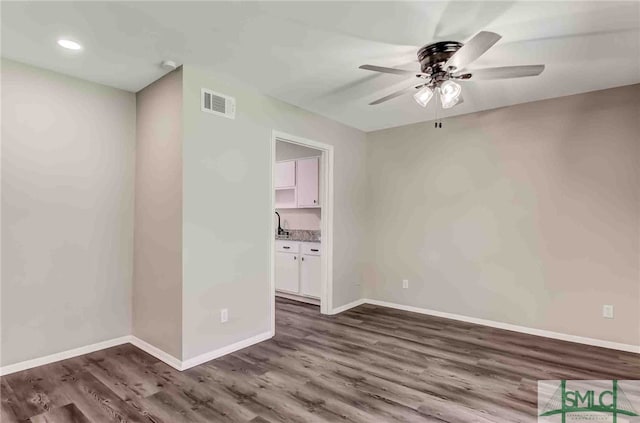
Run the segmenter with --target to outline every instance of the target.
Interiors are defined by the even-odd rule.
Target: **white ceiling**
[[[378,74],[358,69],[362,63],[418,69],[418,63],[410,63],[420,45],[443,40],[466,40],[482,29],[502,34],[503,39],[475,63],[475,67],[533,64],[547,64],[545,72],[539,77],[497,81],[464,82],[465,103],[448,111],[448,115],[467,113],[520,103],[631,84],[640,83],[640,2],[514,2],[182,2],[2,2],[2,56],[126,90],[137,91],[164,74],[158,63],[165,59],[207,67],[214,72],[234,76],[264,93],[354,127],[368,131],[433,119],[435,111],[432,104],[426,110],[416,105],[411,96],[400,97],[378,106],[367,106],[368,102],[404,85],[405,77]],[[73,37],[86,47],[79,55],[64,51],[55,44],[59,36]]]

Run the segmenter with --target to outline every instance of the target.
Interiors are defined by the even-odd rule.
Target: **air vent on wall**
[[[235,98],[228,96],[206,89],[202,88],[201,93],[201,109],[202,111],[222,116],[233,119],[235,118]]]

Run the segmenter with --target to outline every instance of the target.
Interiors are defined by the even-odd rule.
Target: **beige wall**
[[[334,307],[360,298],[363,275],[366,205],[366,137],[364,133],[260,94],[243,84],[219,78],[204,70],[191,66],[184,66],[184,173],[183,244],[184,248],[183,335],[184,357],[190,358],[270,330],[269,244],[272,237],[270,226],[272,221],[270,179],[270,144],[273,129],[335,145]],[[202,86],[237,98],[236,120],[200,112],[199,101]],[[229,308],[229,322],[221,325],[218,311],[223,308]]]
[[[370,252],[368,297],[381,300],[564,333],[636,345],[640,343],[640,85],[636,85],[504,108],[445,120],[442,129],[434,129],[432,123],[417,124],[368,134],[370,145]],[[615,320],[602,319],[602,304],[615,305]],[[409,289],[402,289],[402,279],[410,279]]]
[[[96,343],[130,334],[135,140],[135,96],[130,93],[2,59],[2,244],[1,365],[6,365]]]
[[[553,331],[638,345],[640,337],[640,85],[514,106],[445,120],[442,130],[425,123],[366,134],[257,93],[239,82],[224,80],[194,66],[170,74],[141,91],[136,95],[9,61],[2,60],[2,207],[1,366],[133,333],[179,359],[187,359],[269,330],[270,142],[273,129],[335,145],[334,307],[365,297]],[[201,86],[237,97],[237,118],[232,120],[200,112],[199,99]],[[615,305],[615,320],[601,318],[602,304]],[[229,323],[219,323],[219,309],[229,308]],[[410,289],[402,290],[401,279],[410,279]],[[136,191],[134,247],[134,187]]]
[[[133,334],[179,359],[182,358],[182,157],[182,69],[177,69],[137,93],[137,132],[136,177],[134,273],[133,294]]]

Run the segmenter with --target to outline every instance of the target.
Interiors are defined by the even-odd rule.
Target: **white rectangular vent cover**
[[[202,111],[226,117],[231,119],[235,119],[235,113],[236,105],[235,98],[228,96],[203,88],[201,90],[201,109]]]

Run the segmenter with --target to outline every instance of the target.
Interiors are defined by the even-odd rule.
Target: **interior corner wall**
[[[131,281],[132,271],[135,140],[135,98],[134,94],[8,60],[2,58],[2,168],[2,228],[1,365],[5,366],[129,335],[131,323]]]
[[[271,224],[274,218],[271,206],[271,138],[273,129],[335,146],[334,239],[334,307],[359,299],[363,281],[366,202],[366,134],[362,132],[266,96],[243,84],[214,74],[194,66],[184,66],[183,223],[184,272],[183,287],[183,352],[186,359],[268,332],[270,328],[270,260]],[[200,111],[201,88],[206,88],[237,98],[236,118],[232,120]],[[229,322],[220,324],[219,312],[223,307],[229,310]]]
[[[368,133],[370,177],[369,254],[367,297],[379,300],[562,333],[640,346],[640,85],[635,85],[525,104],[446,119],[438,130],[429,122]],[[615,319],[602,318],[602,305],[615,305]],[[409,289],[402,289],[402,279],[409,279]]]
[[[182,69],[178,68],[137,93],[137,124],[135,198],[135,232],[133,298],[133,335],[171,355],[178,359],[182,358],[182,135]]]

